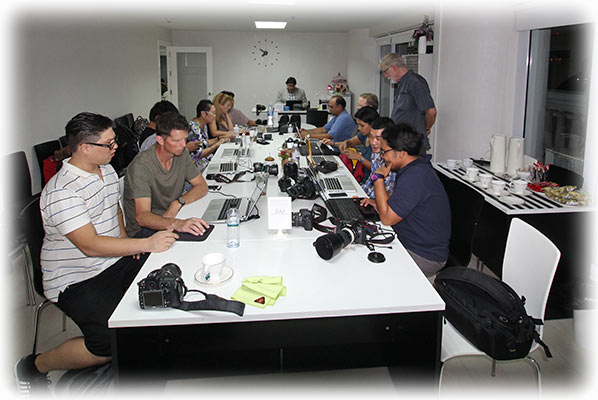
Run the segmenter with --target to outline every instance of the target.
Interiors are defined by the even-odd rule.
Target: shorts
[[[57,305],[63,312],[73,320],[83,333],[85,345],[88,351],[96,356],[105,357],[111,357],[111,340],[108,325],[108,320],[141,268],[148,255],[148,253],[137,260],[129,256],[120,258],[117,262],[94,277],[68,286],[66,290],[59,294]]]
[[[433,261],[425,258],[408,249],[406,249],[409,254],[415,262],[425,275],[427,277],[434,277],[437,272],[445,266],[446,260],[441,262]]]

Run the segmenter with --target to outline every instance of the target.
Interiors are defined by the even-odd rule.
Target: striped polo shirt
[[[70,158],[63,160],[63,165],[56,175],[52,177],[41,193],[40,206],[45,235],[41,252],[41,263],[43,275],[44,294],[51,302],[57,302],[59,294],[71,284],[81,282],[97,275],[118,261],[119,257],[88,257],[67,239],[66,235],[92,222],[98,235],[120,237],[118,215],[119,186],[117,173],[110,164],[99,166],[104,180],[96,174],[89,173],[69,163]]]

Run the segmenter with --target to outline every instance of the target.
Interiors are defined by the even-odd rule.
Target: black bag
[[[435,288],[446,304],[445,317],[457,330],[475,346],[495,360],[506,360],[522,358],[527,356],[534,340],[543,347],[547,357],[552,357],[548,347],[543,343],[535,329],[536,325],[543,325],[542,321],[527,315],[524,305],[525,297],[520,297],[510,286],[503,282],[479,271],[464,267],[449,267],[439,272],[434,283]]]

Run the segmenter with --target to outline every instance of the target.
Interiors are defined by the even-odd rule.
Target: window
[[[574,25],[532,30],[530,40],[530,52],[524,133],[525,141],[525,153],[542,162],[557,165],[582,175],[585,149],[589,93],[591,74],[591,43],[595,24]]]

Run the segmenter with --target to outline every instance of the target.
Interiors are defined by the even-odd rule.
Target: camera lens
[[[325,260],[329,260],[336,256],[342,249],[353,242],[354,238],[353,232],[348,229],[343,229],[337,233],[329,233],[317,238],[315,242],[313,243],[319,256]]]
[[[177,265],[173,263],[169,263],[164,265],[161,269],[165,272],[166,272],[178,277],[181,277],[182,273],[182,272],[178,265]]]

